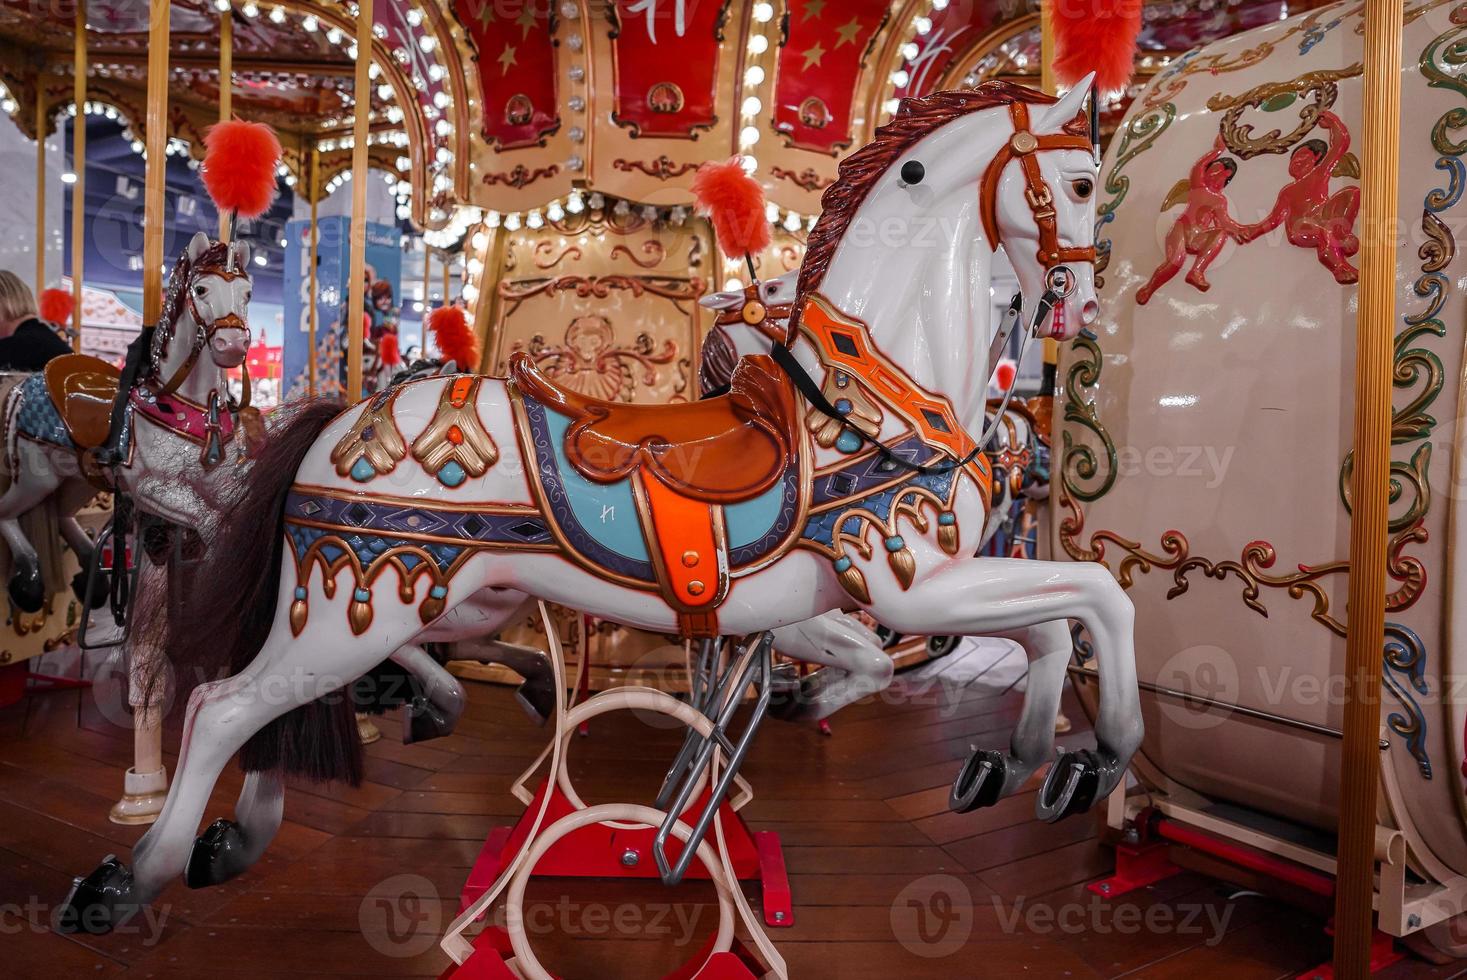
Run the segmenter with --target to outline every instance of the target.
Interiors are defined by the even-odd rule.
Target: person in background
[[[72,352],[70,347],[45,323],[38,317],[36,301],[30,289],[17,275],[7,270],[0,270],[0,371],[36,372],[42,370],[48,362],[58,356]]]

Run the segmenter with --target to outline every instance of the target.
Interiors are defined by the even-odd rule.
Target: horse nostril
[[[1100,305],[1097,300],[1092,299],[1086,301],[1082,308],[1082,323],[1087,326],[1091,325],[1098,319],[1100,311]]]

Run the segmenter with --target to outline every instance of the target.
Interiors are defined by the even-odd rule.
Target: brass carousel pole
[[[346,396],[349,403],[362,398],[363,374],[363,322],[365,297],[363,288],[366,260],[366,195],[368,175],[368,116],[371,98],[369,68],[372,55],[373,0],[359,0],[357,20],[357,52],[354,93],[354,116],[352,166],[352,206],[350,252],[350,277],[347,333],[348,380]]]
[[[73,303],[72,322],[74,351],[81,352],[82,311],[86,227],[85,200],[86,170],[86,121],[82,108],[86,104],[88,83],[88,58],[86,24],[86,2],[79,0],[75,13],[74,66],[74,102],[79,111],[73,126],[73,158],[72,167],[75,178],[72,188],[72,257],[71,266]]]
[[[1381,653],[1384,643],[1386,556],[1388,540],[1393,331],[1395,300],[1397,193],[1399,174],[1399,130],[1403,0],[1369,0],[1365,3],[1360,279],[1356,335],[1354,462],[1351,484],[1350,560],[1347,618],[1346,704],[1344,708],[1335,913],[1334,974],[1344,980],[1363,980],[1370,972],[1377,788],[1379,771]]]
[[[233,10],[232,6],[220,13],[219,98],[219,120],[224,123],[232,118],[232,58]],[[230,239],[230,215],[222,212],[219,216],[219,240],[227,243]]]
[[[150,35],[147,86],[146,143],[143,279],[143,321],[145,325],[156,325],[161,314],[166,162],[169,54],[170,0],[150,0]]]
[[[48,128],[45,94],[45,65],[42,61],[37,68],[35,114],[37,157],[36,208],[36,264],[35,291],[38,296],[46,283],[45,248],[46,232],[46,178],[47,164],[45,140]],[[84,119],[84,106],[77,105],[77,120]]]
[[[316,137],[312,134],[309,168],[307,184],[310,206],[310,222],[308,240],[309,288],[308,317],[308,395],[312,398],[316,397],[318,380],[317,352],[318,320],[317,292],[318,288],[318,213],[320,189],[319,175],[319,146]]]

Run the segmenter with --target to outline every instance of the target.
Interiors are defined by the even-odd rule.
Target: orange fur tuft
[[[40,293],[38,304],[38,314],[41,320],[58,325],[70,325],[75,306],[73,294],[69,291],[58,288],[47,288]]]
[[[265,124],[234,120],[218,123],[208,129],[204,138],[206,151],[201,172],[205,188],[221,213],[233,212],[244,218],[256,218],[269,209],[277,194],[276,171],[283,151],[273,129]]]
[[[452,359],[460,372],[473,373],[478,370],[480,356],[478,342],[469,325],[464,310],[455,306],[443,306],[431,311],[428,316],[428,328],[432,332],[436,344],[445,363]]]
[[[1108,93],[1124,90],[1133,73],[1139,32],[1141,25],[1143,0],[1073,0],[1069,3],[1053,5],[1051,14],[1055,41],[1054,75],[1063,85],[1076,85],[1092,70],[1096,73],[1095,87],[1099,93]]]
[[[765,195],[759,183],[744,172],[739,156],[724,163],[705,162],[696,170],[692,187],[698,210],[709,217],[714,227],[718,244],[727,255],[736,259],[761,252],[771,242],[771,232],[765,212]]]
[[[398,365],[402,361],[398,338],[395,333],[386,333],[379,340],[377,345],[379,358],[383,364],[390,367]]]

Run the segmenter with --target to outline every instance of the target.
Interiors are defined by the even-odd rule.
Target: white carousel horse
[[[250,344],[247,310],[251,294],[250,251],[246,243],[224,245],[198,233],[173,268],[159,326],[151,340],[151,367],[126,401],[125,419],[116,434],[111,431],[111,416],[119,379],[116,368],[81,354],[62,357],[15,388],[6,402],[3,439],[16,478],[0,500],[0,531],[15,557],[9,595],[20,609],[39,607],[39,568],[34,547],[21,531],[19,517],[54,496],[68,509],[61,524],[67,540],[85,564],[94,545],[71,514],[95,493],[96,482],[130,497],[139,513],[188,533],[204,549],[213,537],[218,516],[232,508],[244,491],[251,461],[246,450],[249,380],[243,379],[244,405],[235,405],[228,397],[228,370],[242,366]],[[162,699],[162,639],[155,621],[130,630],[123,653],[130,668],[129,697],[136,714],[137,764],[125,775],[125,794],[112,813],[117,823],[146,823],[161,807],[167,776],[162,767],[160,719],[155,711]],[[446,733],[462,708],[458,684],[430,658],[410,650],[402,652],[401,665],[420,680],[424,691],[405,715],[408,741]],[[148,535],[143,543],[157,560],[138,557],[138,589],[132,604],[143,617],[164,617],[168,576],[159,544],[166,546],[166,535]],[[116,449],[115,465],[99,465],[94,450]],[[534,698],[542,712],[549,702],[549,691]],[[272,418],[290,420],[289,411]],[[184,683],[206,678],[182,677]]]
[[[192,881],[218,881],[241,868],[218,849],[196,849],[193,837],[222,766],[243,747],[246,767],[350,774],[353,758],[327,758],[342,712],[325,700],[468,599],[488,594],[507,609],[532,596],[645,629],[705,637],[749,634],[807,620],[831,610],[861,608],[903,632],[1016,635],[1031,655],[1034,675],[1063,674],[1071,649],[1069,618],[1088,628],[1103,679],[1094,752],[1065,753],[1050,770],[1035,807],[1044,820],[1083,810],[1118,786],[1142,734],[1133,664],[1133,610],[1119,586],[1101,567],[972,557],[986,521],[991,474],[968,433],[983,422],[988,272],[995,248],[1004,243],[1027,296],[1054,295],[1052,321],[1036,299],[1024,311],[1060,337],[1071,337],[1100,313],[1093,289],[1095,163],[1082,112],[1088,81],[1059,101],[1001,82],[908,101],[871,144],[846,159],[810,240],[794,317],[820,343],[782,361],[745,358],[727,397],[671,406],[632,406],[595,401],[554,387],[525,356],[511,359],[509,379],[467,376],[423,381],[381,393],[324,426],[293,426],[269,443],[233,520],[245,554],[259,555],[265,520],[280,520],[271,566],[205,570],[199,588],[218,620],[208,645],[174,655],[227,655],[238,673],[193,691],[179,771],[159,820],[134,849],[132,869],[111,858],[75,887],[62,912],[68,928],[105,929],[133,913],[187,867]],[[812,372],[833,396],[836,429],[860,432],[859,441],[811,446],[801,397]],[[255,851],[248,825],[259,822],[253,776],[240,803],[242,843]],[[1042,759],[1003,759],[1001,779],[1032,770]],[[908,228],[912,240],[900,248],[877,229]],[[1054,716],[1058,705],[1031,698],[1025,709]]]

